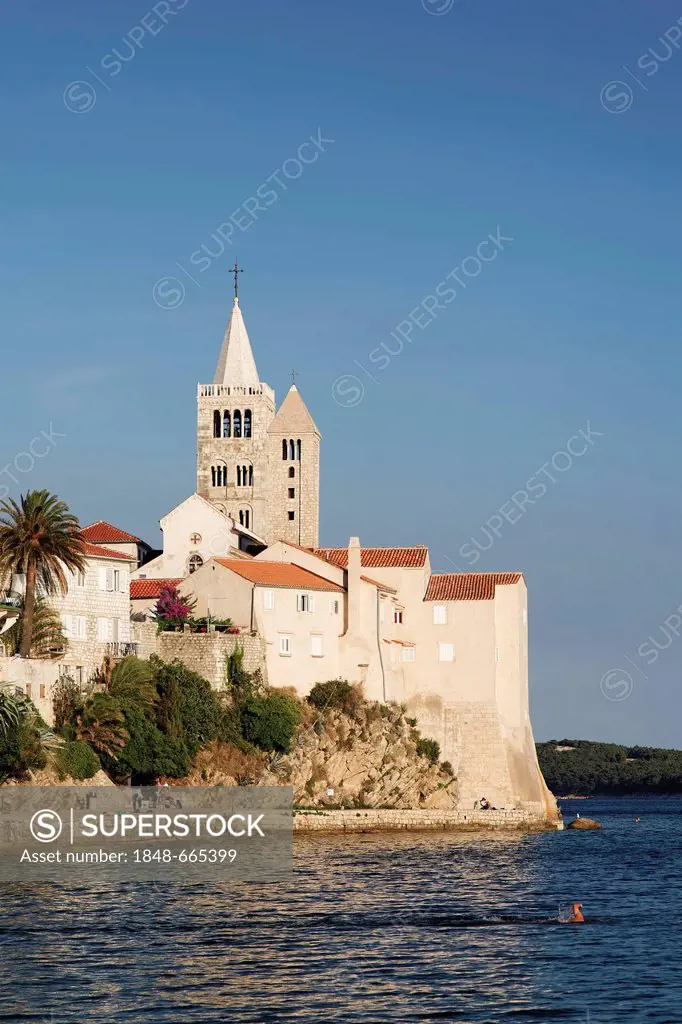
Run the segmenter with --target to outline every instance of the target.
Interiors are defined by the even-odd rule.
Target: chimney
[[[348,552],[347,579],[348,599],[348,632],[353,634],[361,632],[361,549],[359,537],[352,537],[349,539]]]

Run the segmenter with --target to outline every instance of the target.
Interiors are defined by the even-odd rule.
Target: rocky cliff
[[[451,809],[457,805],[457,782],[448,766],[431,762],[436,752],[420,743],[420,735],[400,706],[364,702],[350,714],[333,709],[323,711],[311,710],[294,739],[290,753],[267,756],[244,752],[217,743],[198,754],[193,772],[183,783],[189,785],[226,784],[292,785],[296,805],[315,807],[329,806]]]

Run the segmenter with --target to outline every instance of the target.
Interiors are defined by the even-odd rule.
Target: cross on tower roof
[[[291,374],[292,379],[292,383],[295,387],[296,383],[297,371],[294,369],[292,369]]]
[[[234,274],[234,281],[235,299],[238,299],[238,274],[244,272],[243,269],[238,267],[238,262],[236,258],[234,268],[230,268],[230,273]]]

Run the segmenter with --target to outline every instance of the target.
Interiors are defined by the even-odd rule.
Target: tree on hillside
[[[12,499],[0,503],[0,575],[23,574],[26,580],[20,650],[21,657],[29,658],[33,639],[33,626],[37,587],[46,596],[67,593],[68,585],[65,570],[83,571],[86,565],[79,522],[62,500],[44,489],[23,494],[18,503]]]

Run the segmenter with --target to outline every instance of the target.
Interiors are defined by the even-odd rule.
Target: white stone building
[[[131,642],[130,621],[130,578],[137,562],[137,556],[85,542],[86,568],[83,573],[66,572],[69,583],[68,594],[49,599],[60,615],[69,647],[58,663],[60,674],[69,674],[79,683],[85,683],[101,665],[106,653],[119,658],[129,653],[136,653],[135,644]]]

